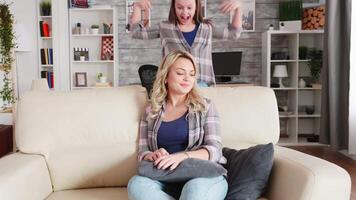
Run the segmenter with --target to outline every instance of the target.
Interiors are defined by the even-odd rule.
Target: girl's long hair
[[[211,24],[211,20],[207,19],[204,19],[202,14],[201,7],[201,0],[195,0],[196,6],[195,14],[194,15],[193,19],[195,22],[196,23],[206,23]],[[171,0],[171,4],[169,13],[168,20],[169,22],[174,24],[178,23],[178,19],[177,15],[175,11],[175,0]]]
[[[167,86],[165,82],[172,66],[178,58],[184,58],[190,60],[193,64],[195,72],[196,77],[198,72],[197,70],[197,66],[192,55],[187,52],[180,50],[176,50],[166,55],[163,59],[157,72],[155,81],[154,82],[151,97],[151,110],[149,114],[150,118],[155,118],[159,113],[168,96]],[[206,112],[207,108],[206,104],[203,98],[199,93],[198,88],[196,82],[195,82],[193,87],[190,92],[186,95],[185,103],[190,110],[190,112],[202,112],[202,113]]]

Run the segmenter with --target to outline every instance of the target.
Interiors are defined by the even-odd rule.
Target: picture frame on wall
[[[240,10],[242,22],[242,28],[243,32],[254,32],[255,30],[255,14],[256,16],[255,7],[255,0],[238,0],[241,6],[240,7],[241,10]],[[232,22],[233,14],[234,13],[230,13],[230,23]]]
[[[101,49],[101,60],[114,60],[114,45],[113,36],[102,36]]]
[[[130,24],[130,22],[134,9],[133,10],[134,4],[134,3],[138,1],[139,0],[126,0],[125,10],[126,14],[126,23],[125,21],[126,26],[125,29],[128,34],[130,32],[132,28]],[[141,20],[140,24],[144,26],[145,27],[147,27],[151,25],[151,11],[149,10],[145,10],[141,11]],[[149,13],[146,13],[147,12]]]
[[[76,72],[75,75],[75,86],[78,87],[87,87],[87,72]]]

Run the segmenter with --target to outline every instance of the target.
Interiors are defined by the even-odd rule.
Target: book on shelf
[[[42,37],[44,37],[43,30],[43,21],[39,21],[40,35]]]
[[[48,23],[44,21],[39,21],[40,35],[42,37],[50,37],[50,28]]]
[[[53,64],[53,49],[51,48],[49,48],[49,52],[50,64]]]
[[[53,63],[53,49],[51,48],[42,48],[40,49],[41,59],[41,64],[44,65],[52,65]]]
[[[41,78],[43,78],[47,79],[47,81],[49,88],[54,88],[54,76],[52,71],[47,71],[43,70],[42,72],[41,70]]]
[[[46,48],[44,49],[45,57],[45,63],[46,65],[49,64],[48,53],[48,49]]]

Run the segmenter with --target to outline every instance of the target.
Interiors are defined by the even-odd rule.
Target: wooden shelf
[[[279,63],[283,62],[284,63],[292,62],[296,62],[298,61],[293,59],[291,60],[270,60],[271,63]]]
[[[281,133],[285,133],[288,137],[281,137],[279,143],[283,145],[293,145],[305,143],[299,139],[299,133],[320,132],[320,121],[321,115],[319,112],[321,108],[321,86],[317,87],[308,87],[302,88],[298,87],[300,79],[306,77],[310,77],[310,73],[307,64],[311,59],[299,59],[299,47],[302,46],[309,48],[323,49],[323,30],[267,30],[262,35],[262,72],[261,81],[263,86],[270,87],[277,79],[273,77],[274,66],[281,63],[287,65],[287,70],[288,78],[282,79],[288,83],[288,86],[283,88],[271,88],[275,92],[277,101],[279,106],[287,106],[289,111],[294,111],[290,113],[279,113],[280,125]],[[287,60],[271,60],[272,53],[277,53],[282,52],[291,58]],[[310,105],[314,106],[315,113],[310,115],[303,112],[298,112],[303,105]],[[310,79],[304,79],[308,81]]]
[[[284,34],[282,35],[290,34],[294,34],[298,33],[305,34],[323,34],[324,32],[323,28],[318,30],[268,30],[267,33],[272,34]]]
[[[87,8],[69,8],[69,23],[71,27],[69,31],[69,43],[70,55],[69,57],[71,78],[70,87],[71,90],[112,88],[110,87],[95,87],[96,77],[100,73],[107,77],[108,81],[111,82],[113,87],[118,87],[119,80],[118,60],[117,62],[118,54],[118,44],[117,37],[118,25],[116,22],[118,18],[117,12],[118,8],[106,5],[98,5],[98,6]],[[111,37],[113,42],[113,51],[112,60],[101,60],[102,44],[102,37]],[[100,26],[100,30],[99,34],[91,34],[91,32],[84,32],[87,34],[72,34],[74,33],[73,29],[76,23],[81,23],[81,27],[85,29],[90,28],[91,25],[96,24]],[[76,79],[75,73],[80,72],[86,73],[86,77],[87,87],[75,87]],[[85,61],[75,60],[73,59],[78,55],[74,55],[74,49],[79,49],[83,48],[88,52],[89,60]],[[103,22],[110,24],[112,22],[112,26],[110,29],[110,34],[103,34]]]
[[[98,37],[109,36],[113,37],[113,34],[72,34],[72,36],[77,38],[84,37]]]
[[[302,113],[298,114],[298,117],[301,118],[319,118],[322,116],[319,114],[311,114]]]
[[[87,61],[71,61],[74,63],[114,63],[114,61],[112,60],[91,60]]]
[[[282,88],[271,88],[274,90],[297,90],[297,88],[295,87],[286,87]]]
[[[113,11],[113,8],[112,7],[104,6],[96,6],[98,7],[88,8],[70,8],[69,10],[72,12],[81,12],[96,11]]]

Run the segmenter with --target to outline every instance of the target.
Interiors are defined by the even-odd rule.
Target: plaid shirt
[[[222,155],[222,145],[220,133],[220,126],[218,113],[215,106],[209,99],[205,99],[209,110],[205,113],[190,112],[190,108],[187,116],[189,127],[189,134],[188,145],[185,151],[191,151],[200,149],[205,148],[209,153],[209,160],[215,162],[221,163],[222,164],[226,163],[226,159]],[[151,109],[150,106],[146,108],[145,112],[142,117],[140,124],[139,140],[138,151],[138,161],[142,160],[145,155],[158,149],[157,140],[157,134],[162,121],[163,116],[164,114],[165,106],[164,104],[156,118],[150,118],[148,115]]]
[[[207,23],[201,23],[198,29],[192,46],[190,46],[179,29],[178,26],[169,22],[165,21],[160,23],[158,25],[146,28],[142,27],[137,24],[133,26],[133,38],[140,39],[150,39],[161,38],[162,52],[163,57],[170,52],[177,49],[186,51],[191,53],[194,57],[198,66],[199,70],[197,81],[201,81],[206,82],[210,86],[215,84],[215,78],[212,63],[212,38],[225,39],[233,39],[235,40],[239,38],[241,33],[242,28],[234,28],[230,25],[227,27],[217,27]]]

